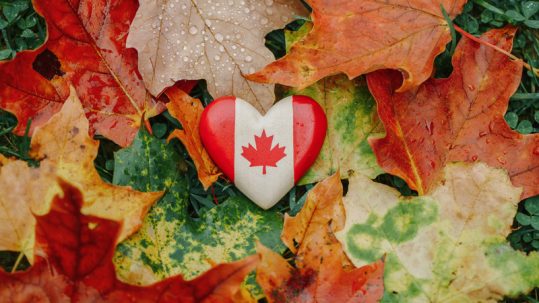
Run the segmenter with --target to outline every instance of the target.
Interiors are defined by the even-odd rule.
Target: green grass
[[[470,0],[464,11],[454,22],[470,33],[478,35],[492,28],[498,28],[511,23],[519,28],[513,53],[533,66],[539,67],[539,1],[491,0]],[[30,0],[0,1],[0,60],[13,58],[17,52],[38,47],[42,43],[45,36],[45,27],[43,19],[36,14]],[[525,71],[518,91],[511,100],[508,111],[505,117],[511,127],[525,134],[539,132],[539,79],[531,72]],[[186,160],[183,168],[190,178],[190,212],[193,217],[231,196],[242,195],[233,185],[221,179],[206,192],[198,181],[195,167],[184,148],[177,140],[172,140]],[[514,248],[527,252],[539,250],[539,211],[532,204],[539,205],[539,197],[534,197],[522,202],[514,224],[515,231],[507,238]],[[28,156],[29,138],[12,134],[17,122],[13,115],[0,110],[0,153],[6,156],[22,159],[33,165],[39,165]],[[100,144],[99,152],[94,164],[103,179],[110,182],[113,174],[114,161],[113,154],[120,148],[106,138],[98,137]],[[275,207],[282,212],[298,213],[305,200],[306,193],[313,185],[295,187]],[[181,128],[181,124],[166,112],[150,120],[155,136],[165,139],[174,128]],[[285,55],[284,36],[283,30],[276,30],[266,36],[266,46],[272,50],[277,58]],[[451,46],[436,59],[437,77],[447,76],[451,71]],[[377,181],[393,186],[406,195],[416,194],[401,179],[387,174],[377,177]],[[205,105],[209,104],[213,99],[207,91],[205,82],[201,81],[192,91],[191,95],[202,100]],[[9,271],[15,263],[19,253],[12,252],[0,252],[0,266]],[[539,294],[537,289],[528,295],[515,300],[509,298],[503,302],[538,302]],[[297,20],[286,27],[294,31],[302,24],[303,20]],[[23,259],[18,269],[25,269],[29,264]]]

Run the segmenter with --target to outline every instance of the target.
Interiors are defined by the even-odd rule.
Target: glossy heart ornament
[[[311,98],[304,96],[290,96],[278,102],[263,116],[246,101],[233,97],[224,97],[214,100],[203,112],[199,126],[202,142],[210,156],[228,178],[248,197],[262,208],[267,209],[273,206],[286,194],[311,166],[319,154],[326,134],[327,120],[323,109]]]

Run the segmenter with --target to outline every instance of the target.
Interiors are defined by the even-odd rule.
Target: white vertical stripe
[[[267,112],[265,116],[261,116],[257,110],[246,102],[240,99],[236,99],[235,114],[235,130],[234,177],[236,186],[248,197],[264,209],[270,208],[282,198],[294,185],[294,162],[293,139],[293,111],[292,96],[278,102]],[[285,147],[284,152],[286,156],[277,162],[277,167],[267,167],[265,176],[261,166],[250,167],[250,162],[242,156],[243,151],[242,146],[248,147],[250,143],[256,149],[255,136],[261,136],[264,129],[267,136],[273,136],[272,148],[278,144]]]

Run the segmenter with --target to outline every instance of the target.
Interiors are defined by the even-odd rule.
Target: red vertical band
[[[324,142],[327,128],[327,121],[325,113],[319,104],[309,97],[305,96],[295,96],[293,98],[293,115],[294,119],[293,128],[294,160],[294,181],[296,184],[299,180],[315,161]]]
[[[199,130],[202,142],[207,151],[215,163],[232,182],[234,182],[234,160],[235,138],[235,103],[236,97],[230,96],[224,96],[213,101],[202,114],[199,126]]]

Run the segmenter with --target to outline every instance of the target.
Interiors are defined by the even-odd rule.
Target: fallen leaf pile
[[[493,302],[525,294],[539,287],[539,253],[514,250],[508,241],[521,200],[539,195],[539,134],[524,135],[511,129],[504,118],[510,99],[520,85],[525,62],[508,57],[517,29],[512,25],[488,31],[478,38],[462,36],[452,56],[453,71],[448,78],[434,78],[435,60],[451,40],[452,20],[462,12],[467,0],[363,0],[33,0],[35,10],[47,23],[47,39],[39,49],[19,52],[13,60],[0,62],[0,108],[17,116],[16,135],[30,134],[29,155],[34,164],[0,155],[0,250],[17,252],[28,260],[31,267],[9,273],[0,268],[0,302],[258,302],[326,303],[335,302]],[[259,208],[226,180],[205,149],[200,138],[199,123],[204,108],[212,99],[228,95],[246,100],[264,114],[281,97],[303,94],[314,99],[326,113],[328,124],[324,145],[314,164],[285,198],[269,211]],[[263,175],[285,156],[284,147],[263,130],[240,153]],[[385,183],[383,173],[401,177],[418,195],[406,197]],[[274,58],[268,33],[282,44],[281,58]],[[527,199],[526,208],[535,210],[534,199]],[[106,156],[105,168],[95,167]]]

